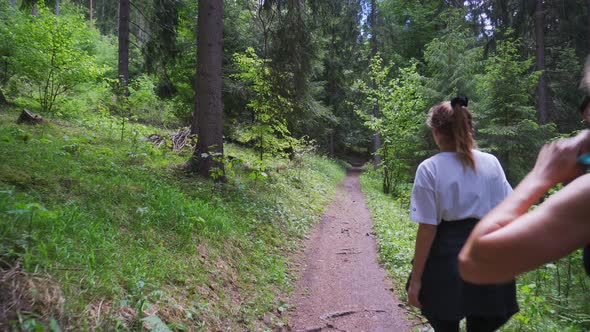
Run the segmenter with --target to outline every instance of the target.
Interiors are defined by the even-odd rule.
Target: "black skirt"
[[[466,282],[460,278],[458,270],[458,255],[470,233],[477,223],[478,219],[467,219],[456,221],[443,221],[437,228],[437,232],[427,259],[422,278],[422,286],[419,298],[422,305],[422,314],[429,319],[452,320],[459,320],[469,315],[493,317],[503,317],[507,319],[519,310],[516,298],[516,287],[514,281],[505,284],[477,285]]]

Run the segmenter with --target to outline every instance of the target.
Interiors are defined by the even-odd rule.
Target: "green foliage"
[[[379,115],[370,114],[366,111],[358,111],[359,115],[365,119],[365,125],[372,130],[378,132],[382,139],[382,148],[376,152],[381,158],[380,169],[383,173],[383,189],[386,194],[396,191],[397,187],[408,181],[412,176],[412,167],[415,161],[415,154],[418,149],[420,141],[418,137],[423,121],[421,113],[425,109],[423,79],[417,71],[417,62],[412,63],[409,67],[401,68],[394,79],[387,80],[392,66],[383,66],[381,58],[378,54],[372,61],[370,74],[371,86],[367,83],[359,82],[361,90],[366,96],[364,107],[370,110],[376,105],[380,111]]]
[[[232,163],[232,178],[229,184],[210,184],[177,170],[191,152],[173,153],[145,141],[144,137],[161,129],[125,122],[115,117],[99,115],[67,123],[36,126],[16,125],[12,120],[17,113],[11,111],[0,114],[0,220],[0,259],[14,265],[18,261],[24,273],[43,272],[57,284],[65,299],[63,320],[55,316],[64,329],[126,330],[163,324],[172,329],[201,329],[238,328],[262,329],[260,317],[285,305],[276,299],[278,293],[288,290],[290,279],[284,253],[295,248],[297,241],[315,221],[344,173],[342,168],[332,161],[303,151],[291,162],[281,159],[267,159],[265,181],[249,178],[251,172],[244,164],[256,161],[255,152],[230,145],[225,146],[228,153],[244,163]],[[38,303],[28,324],[48,325],[40,313],[48,304]],[[121,319],[130,314],[140,326]],[[281,319],[272,315],[272,324],[284,324]]]
[[[325,1],[313,2],[309,4],[312,10],[313,23],[318,26],[318,31],[314,35],[318,36],[319,52],[318,56],[323,62],[315,70],[317,77],[321,84],[316,83],[319,87],[321,101],[328,107],[333,115],[318,123],[322,127],[314,137],[324,149],[329,148],[330,152],[340,155],[352,150],[369,146],[371,139],[371,133],[359,120],[354,111],[354,104],[362,97],[354,91],[354,82],[367,70],[366,49],[358,46],[361,35],[361,26],[357,23],[362,20],[362,1],[358,0],[344,2],[336,0]],[[307,129],[311,125],[306,121],[302,123]]]
[[[28,83],[35,87],[37,91],[36,96],[43,111],[52,112],[57,98],[67,93],[76,85],[82,82],[91,80],[101,74],[102,69],[96,66],[89,54],[91,40],[86,23],[80,15],[74,14],[66,14],[57,16],[40,4],[38,17],[29,17],[17,12],[11,18],[12,31],[11,37],[15,47],[14,54],[11,58],[11,64],[19,75],[26,79]]]
[[[155,93],[156,85],[154,81],[154,78],[147,75],[141,75],[131,80],[129,87],[129,96],[126,101],[129,109],[129,116],[133,117],[139,121],[144,123],[148,123],[156,125],[168,125],[173,121],[172,110],[172,103],[161,100]]]
[[[12,16],[18,13],[15,8],[10,7],[7,1],[2,1],[0,4],[0,86],[4,86],[14,74],[14,69],[9,64],[16,50],[16,42],[11,35],[12,21],[11,15]]]
[[[582,65],[573,48],[564,48],[556,51],[554,64],[548,71],[548,76],[549,86],[552,93],[553,102],[553,106],[551,114],[551,119],[556,125],[558,132],[563,133],[570,133],[583,127],[579,109],[582,100],[581,95],[589,92],[580,91],[579,87],[582,71]]]
[[[554,129],[552,124],[541,126],[536,122],[536,115],[531,96],[531,92],[537,84],[540,72],[530,72],[533,59],[521,60],[518,52],[519,40],[507,39],[499,44],[495,54],[485,61],[485,73],[477,76],[477,89],[481,101],[476,110],[475,114],[481,136],[480,142],[500,159],[509,180],[512,184],[517,184],[533,165],[540,147],[550,136]]]
[[[262,161],[265,153],[275,154],[292,146],[293,142],[288,129],[285,117],[285,113],[291,111],[291,103],[283,97],[274,93],[270,79],[270,70],[268,66],[269,60],[260,59],[252,48],[248,48],[244,54],[234,54],[234,61],[240,72],[234,75],[235,78],[249,83],[253,95],[247,105],[248,109],[252,112],[253,118],[251,123],[243,126],[237,130],[237,140],[243,143],[254,143],[255,148],[259,151],[260,160]]]
[[[482,48],[477,46],[476,39],[469,30],[463,18],[465,14],[460,10],[449,10],[447,27],[441,36],[430,41],[426,46],[424,57],[428,74],[429,87],[428,96],[428,104],[433,105],[444,100],[449,100],[459,94],[469,96],[475,95],[475,76],[481,70],[483,57]]]
[[[423,60],[425,55],[425,45],[433,40],[437,32],[444,23],[444,18],[448,16],[447,13],[440,11],[440,1],[421,1],[391,0],[389,1],[377,2],[380,23],[377,28],[378,38],[380,45],[380,49],[384,56],[391,56],[398,53],[405,61],[413,58]],[[451,31],[457,30],[455,29],[448,29]]]
[[[566,257],[520,276],[517,280],[517,293],[521,311],[515,315],[506,328],[507,331],[517,330],[548,331],[587,331],[590,325],[590,317],[588,313],[590,308],[590,300],[588,296],[588,281],[583,269],[580,249]]]

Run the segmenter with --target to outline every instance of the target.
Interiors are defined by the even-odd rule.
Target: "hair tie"
[[[457,96],[451,100],[451,107],[454,108],[458,104],[461,106],[467,107],[468,105],[468,98],[464,96]]]

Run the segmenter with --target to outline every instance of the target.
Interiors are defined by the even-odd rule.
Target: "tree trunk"
[[[536,51],[536,69],[542,71],[542,72],[537,89],[537,102],[538,120],[541,125],[545,124],[549,121],[548,106],[548,87],[545,62],[545,36],[544,32],[545,28],[545,14],[543,0],[537,0],[535,15],[535,29]]]
[[[142,47],[144,42],[144,37],[143,33],[144,29],[144,22],[143,15],[142,13],[138,13],[139,20],[139,24],[137,36],[138,43],[140,47]]]
[[[33,0],[32,3],[32,16],[36,16],[35,17],[38,15],[37,0]]]
[[[61,0],[56,0],[55,5],[55,15],[60,15],[61,5]]]
[[[93,25],[93,0],[89,0],[89,17],[90,25]]]
[[[125,96],[129,95],[127,86],[129,78],[129,73],[128,69],[129,61],[129,24],[130,4],[130,0],[119,0],[118,41],[118,73],[122,91]]]
[[[376,36],[377,28],[376,30],[377,23],[376,2],[375,0],[371,0],[371,11],[370,15],[371,33],[371,60],[375,57],[377,53],[377,40]],[[374,146],[373,144],[374,152],[374,156],[373,160],[374,168],[377,169],[381,161],[381,156],[377,155],[377,151],[381,148],[381,138],[380,134],[377,130],[374,135]],[[376,103],[373,109],[373,116],[379,117],[380,115],[379,105]],[[373,82],[373,89],[377,88],[375,82]]]
[[[9,104],[8,103],[8,102],[5,96],[4,95],[2,90],[0,88],[0,106],[5,105]]]
[[[330,157],[334,157],[335,155],[334,138],[334,131],[333,129],[329,131],[329,147],[328,152],[329,150],[329,155]]]
[[[197,145],[190,163],[192,170],[205,177],[212,177],[217,181],[225,181],[224,165],[221,161],[223,154],[223,111],[221,93],[222,86],[223,26],[223,0],[199,0],[197,43],[197,65],[195,113],[193,117],[196,122],[198,137]]]

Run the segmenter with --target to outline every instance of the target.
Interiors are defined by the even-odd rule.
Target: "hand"
[[[421,288],[421,283],[412,281],[408,289],[408,304],[417,308],[422,308],[422,306],[419,300],[419,296]]]
[[[545,182],[550,186],[560,183],[568,181],[584,173],[576,161],[577,156],[588,151],[590,144],[590,131],[586,130],[572,138],[559,140],[545,145],[540,151],[535,165],[532,172],[540,179]]]

